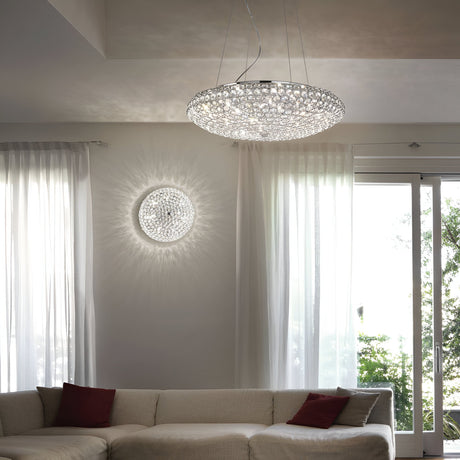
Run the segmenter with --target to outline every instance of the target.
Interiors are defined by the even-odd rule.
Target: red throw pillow
[[[110,426],[109,418],[116,390],[112,389],[103,389],[77,386],[72,384],[64,383],[61,402],[59,408],[58,414],[53,426],[97,427],[106,427]]]
[[[350,397],[337,396],[333,396],[315,393],[310,393],[302,406],[292,419],[286,422],[289,424],[308,426],[322,428],[329,428],[340,413],[348,401]]]

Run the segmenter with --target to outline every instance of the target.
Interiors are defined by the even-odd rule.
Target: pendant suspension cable
[[[246,69],[243,75],[244,75],[244,79],[247,80],[247,72],[249,56],[250,40],[250,36],[251,30],[252,29],[248,28],[247,39],[247,49],[245,65],[245,69]]]
[[[231,11],[227,25],[225,37],[224,41],[224,45],[222,51],[219,67],[216,82],[216,86],[218,86],[223,60],[227,44],[229,32],[233,17],[235,0],[232,0],[232,4]]]
[[[288,32],[287,21],[286,8],[286,4],[285,0],[283,0],[283,10],[284,14],[285,30],[286,37],[287,51],[288,58],[289,74],[289,80],[292,81],[291,61],[290,56],[289,37]]]
[[[258,41],[258,53],[254,61],[236,78],[235,83],[238,83],[242,76],[246,74],[255,64],[259,59],[261,55],[261,40],[259,31],[254,21],[253,15],[247,1],[248,0],[244,0],[244,2],[248,11],[251,22],[253,28],[256,33]]]
[[[299,4],[299,0],[297,0],[296,3],[296,11],[297,25],[300,41],[302,53],[305,72],[306,78],[306,82],[309,86],[309,77],[307,68],[306,59],[304,48],[303,40],[299,19],[299,10],[298,6]]]

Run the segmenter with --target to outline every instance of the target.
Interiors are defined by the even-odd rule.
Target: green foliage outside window
[[[399,431],[407,431],[412,430],[412,366],[408,355],[401,350],[397,355],[390,353],[386,347],[389,337],[384,335],[370,336],[359,334],[358,361],[359,378],[358,385],[362,387],[367,387],[386,386],[392,388],[394,393],[395,407],[395,428]]]

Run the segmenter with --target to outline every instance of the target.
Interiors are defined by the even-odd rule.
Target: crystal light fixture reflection
[[[188,196],[179,189],[170,187],[155,189],[145,197],[140,206],[138,215],[140,226],[147,236],[156,241],[163,242],[172,242],[181,238],[189,232],[193,224],[195,213],[193,205]]]
[[[345,110],[343,102],[330,91],[309,85],[307,68],[300,26],[297,13],[297,23],[303,58],[307,83],[264,80],[240,81],[261,57],[261,39],[247,0],[243,0],[258,40],[258,54],[254,61],[239,76],[234,83],[218,85],[219,77],[232,16],[229,21],[217,78],[216,87],[198,92],[188,104],[186,112],[189,119],[198,126],[214,134],[240,140],[263,141],[284,141],[307,137],[328,129],[342,120]],[[289,79],[292,80],[286,12],[285,6],[283,2],[289,69]]]
[[[337,123],[343,118],[345,111],[344,103],[336,96],[327,90],[300,83],[272,81],[244,81],[235,83],[227,84],[199,92],[188,104],[187,113],[189,119],[202,128],[214,134],[235,139],[261,141],[281,141],[301,138],[313,135],[327,129]]]

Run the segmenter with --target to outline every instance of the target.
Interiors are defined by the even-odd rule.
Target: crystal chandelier
[[[188,196],[179,189],[170,187],[155,189],[145,197],[140,206],[138,216],[140,225],[145,234],[150,238],[156,241],[163,242],[172,242],[181,238],[190,231],[194,221],[195,211],[192,203]]]
[[[260,36],[247,1],[244,1],[258,39],[259,49],[257,57],[251,65],[244,70],[234,83],[224,84],[198,92],[188,104],[186,113],[189,119],[198,126],[214,134],[240,140],[263,141],[284,141],[307,137],[328,129],[342,120],[345,110],[343,102],[330,91],[304,83],[265,80],[239,81],[257,61],[261,54],[261,43]],[[305,69],[308,83],[308,75],[305,62],[305,54],[303,53]],[[299,36],[301,36],[299,25]]]

